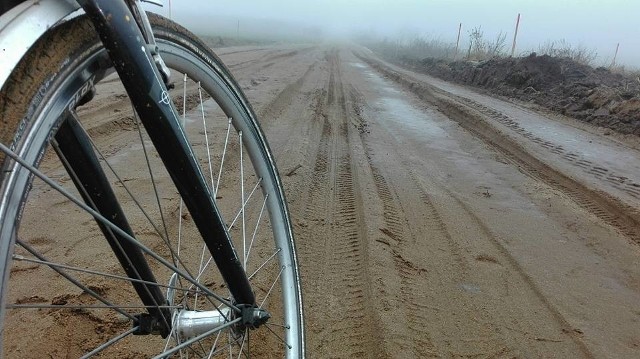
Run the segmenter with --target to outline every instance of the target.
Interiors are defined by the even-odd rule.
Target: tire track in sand
[[[390,185],[381,168],[375,165],[376,151],[367,140],[365,131],[360,131],[360,136],[377,195],[382,202],[384,227],[379,230],[384,236],[375,240],[387,246],[391,254],[394,267],[399,278],[399,295],[389,300],[398,302],[395,306],[400,308],[401,320],[406,325],[394,329],[396,333],[391,333],[393,344],[388,350],[401,357],[437,357],[447,354],[453,354],[451,349],[435,342],[434,332],[427,323],[434,322],[434,312],[442,311],[431,293],[432,288],[442,288],[445,284],[439,279],[448,277],[455,282],[463,282],[469,270],[469,266],[458,243],[453,239],[440,215],[427,196],[420,196],[423,204],[419,209],[414,206],[413,210],[420,212],[418,216],[426,230],[412,231],[411,220],[403,208],[402,200]],[[419,247],[425,246],[425,240],[418,233],[429,233],[428,241],[443,244],[449,260],[453,260],[448,269],[434,273],[434,268],[424,265],[424,258],[411,258],[411,253]],[[359,113],[364,99],[355,88],[351,86],[349,94],[354,116],[362,123],[366,123]],[[475,341],[472,345],[482,344],[499,348],[496,352],[507,353],[505,345],[485,344],[492,341],[487,339],[482,343]],[[402,182],[402,186],[411,185],[408,191],[412,193],[420,193],[412,183]],[[489,354],[490,350],[480,353],[476,351],[472,355],[480,355]],[[383,289],[382,292],[393,292],[393,290]]]
[[[306,313],[309,324],[309,351],[321,357],[340,357],[349,358],[376,357],[380,352],[377,325],[373,315],[367,266],[366,243],[361,202],[355,189],[355,182],[349,142],[346,106],[341,80],[339,59],[337,51],[333,51],[324,58],[328,63],[329,76],[326,95],[322,97],[323,102],[318,104],[316,120],[322,121],[322,134],[315,161],[305,214],[308,222],[302,238],[306,242],[300,243],[302,272],[305,285]]]
[[[548,301],[496,239],[468,208],[464,207],[472,222],[460,217],[454,221],[468,223],[466,231],[450,227],[452,216],[440,208],[444,203],[451,208],[450,196],[460,205],[464,204],[444,188],[438,188],[436,198],[425,190],[408,163],[394,153],[393,146],[380,148],[380,138],[369,139],[368,131],[359,131],[377,194],[382,203],[385,228],[379,228],[384,237],[377,239],[392,255],[399,279],[399,297],[396,301],[406,325],[404,333],[392,333],[395,346],[391,352],[407,357],[452,356],[475,357],[531,356],[539,357],[554,353],[580,353],[589,358],[590,353],[568,323]],[[361,109],[368,106],[360,93],[353,87],[350,94],[354,115],[361,122],[354,125],[358,128],[369,128]],[[484,295],[484,290],[500,292],[498,296]],[[391,292],[393,283],[380,291]]]
[[[420,291],[422,278],[426,275],[426,270],[403,256],[402,249],[407,247],[408,243],[415,243],[416,238],[406,231],[408,223],[397,196],[385,178],[383,171],[373,165],[373,150],[370,143],[366,141],[366,131],[359,131],[360,139],[378,198],[381,200],[383,221],[384,227],[379,228],[381,235],[375,240],[385,245],[390,250],[394,268],[399,276],[399,289],[400,295],[388,300],[400,302],[394,306],[401,308],[402,321],[407,325],[401,329],[401,333],[394,333],[393,337],[394,347],[386,350],[398,356],[422,358],[427,357],[437,357],[438,353],[432,339],[432,335],[424,324],[430,319],[428,314],[432,309],[423,299],[425,294]],[[366,128],[366,122],[361,116],[361,107],[364,102],[363,97],[354,86],[349,85],[349,99],[351,110],[350,117],[356,120],[355,127],[360,128]],[[438,221],[437,212],[424,218],[446,237],[448,235],[442,221]],[[384,293],[395,291],[381,288]],[[454,251],[459,254],[459,247]]]
[[[405,259],[396,248],[402,248],[407,240],[404,233],[404,228],[407,220],[401,217],[401,211],[384,177],[377,168],[372,165],[368,148],[367,156],[374,183],[378,194],[383,203],[384,221],[386,228],[379,229],[383,234],[393,241],[393,245],[387,242],[391,249],[395,269],[400,277],[400,297],[403,310],[403,318],[407,325],[404,335],[396,340],[399,347],[410,348],[409,354],[414,357],[434,357],[438,355],[432,340],[431,335],[424,324],[429,319],[427,315],[431,308],[420,300],[424,293],[418,292],[420,278],[427,271],[423,268],[419,267],[409,260]],[[386,243],[382,238],[381,243]]]
[[[585,184],[568,176],[552,167],[542,160],[530,154],[515,140],[498,132],[481,111],[476,108],[460,102],[451,94],[392,70],[388,66],[370,58],[355,55],[374,69],[407,89],[426,102],[438,107],[439,111],[458,123],[464,128],[502,154],[522,171],[532,177],[542,181],[561,192],[570,198],[577,204],[610,225],[616,228],[631,240],[640,244],[640,212],[617,198],[600,190],[591,188]],[[589,165],[582,162],[583,166]]]
[[[302,76],[292,83],[288,85],[282,90],[266,105],[260,109],[258,116],[263,122],[267,120],[271,121],[272,119],[276,118],[282,114],[284,110],[290,106],[294,100],[296,95],[300,90],[315,68],[315,63],[312,63],[307,69]]]

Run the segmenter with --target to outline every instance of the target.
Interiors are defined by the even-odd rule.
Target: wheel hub
[[[247,329],[255,329],[266,323],[271,317],[269,312],[254,305],[245,305],[247,304],[236,305],[238,311],[227,308],[223,308],[205,311],[191,310],[178,307],[175,302],[176,297],[177,273],[170,278],[166,297],[169,307],[172,307],[171,312],[173,332],[177,334],[180,339],[184,340],[198,336],[222,327],[235,319],[241,318],[232,328],[236,333],[242,333]],[[138,329],[135,334],[139,335],[154,334],[159,334],[159,323],[158,319],[148,314],[144,313],[136,316],[136,320],[134,324]]]

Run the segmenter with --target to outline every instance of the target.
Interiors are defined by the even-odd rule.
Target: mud
[[[608,128],[624,134],[640,135],[640,77],[613,72],[603,67],[596,68],[578,63],[567,58],[559,58],[546,55],[538,56],[533,52],[530,56],[519,58],[502,58],[479,62],[458,61],[454,62],[432,59],[426,59],[419,61],[407,59],[398,60],[397,63],[417,71],[427,73],[448,81],[476,86],[510,98],[531,102],[561,114],[573,117],[591,124]]]
[[[458,89],[441,89],[435,81],[385,64],[363,49],[317,47],[297,54],[264,70],[259,59],[237,75],[241,78],[263,78],[259,83],[247,85],[247,93],[257,105],[282,173],[296,172],[284,179],[295,225],[302,270],[310,357],[429,357],[433,356],[608,357],[635,355],[633,320],[639,269],[634,262],[637,255],[637,198],[604,185],[594,188],[594,180],[608,184],[606,176],[599,180],[587,171],[596,166],[620,173],[627,162],[619,158],[605,164],[593,159],[580,175],[570,172],[577,160],[557,164],[538,149],[559,151],[553,139],[538,133],[528,137],[515,131],[514,139],[501,129],[497,113],[519,122],[519,117],[483,98],[468,97]],[[614,295],[604,287],[612,278],[626,289]],[[638,171],[632,170],[622,185],[640,180]],[[564,138],[583,134],[581,130],[571,126]],[[586,149],[572,149],[561,154],[587,155]],[[611,148],[620,145],[588,131]],[[613,201],[611,208],[601,203],[597,193]],[[289,68],[296,68],[275,80],[272,74]],[[435,98],[419,93],[425,87],[438,94]],[[274,86],[278,88],[270,97],[262,95]],[[633,146],[624,147],[638,158]],[[566,179],[558,186],[557,175]],[[536,149],[522,143],[529,140]]]
[[[229,65],[259,116],[280,170],[293,221],[301,272],[307,333],[307,352],[309,358],[542,357],[616,358],[640,356],[640,272],[639,259],[640,157],[638,141],[606,135],[595,127],[510,101],[389,64],[362,48],[324,45],[320,46],[267,46],[229,49],[220,56]],[[16,328],[11,347],[17,358],[49,353],[55,357],[73,356],[79,348],[67,344],[69,336],[81,336],[88,347],[122,329],[122,319],[114,315],[92,316],[83,312],[63,313],[43,310],[50,333],[23,325]],[[51,192],[41,192],[42,203],[23,224],[25,240],[48,254],[80,247],[88,237],[61,246],[64,227],[39,234],[49,212],[66,208]],[[112,108],[95,109],[95,133],[113,149],[115,160],[124,161],[130,145],[127,121],[118,117],[116,97]],[[85,296],[68,288],[52,288],[36,295],[17,292],[16,301],[43,303],[62,300],[81,304]],[[31,286],[47,288],[49,278],[33,276],[34,268],[23,265],[12,270],[12,279],[28,279]],[[102,264],[100,248],[86,247],[77,265]],[[93,284],[98,291],[117,293],[107,281]],[[135,168],[128,171],[126,180],[136,185]],[[125,345],[117,350],[134,349],[133,358],[147,353]],[[69,210],[68,217],[81,216],[78,211]]]

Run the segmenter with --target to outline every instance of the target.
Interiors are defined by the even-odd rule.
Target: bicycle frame
[[[0,46],[12,44],[10,33],[26,28],[18,22],[27,21],[39,24],[29,32],[29,42],[34,42],[46,31],[40,31],[42,26],[53,26],[71,15],[75,15],[80,6],[92,21],[118,73],[145,128],[192,216],[193,220],[239,308],[255,308],[255,297],[241,263],[235,251],[228,232],[181,127],[175,109],[168,96],[167,84],[168,74],[157,52],[149,24],[138,0],[80,0],[76,3],[66,0],[41,0],[43,8],[36,8],[34,0],[21,4],[9,14],[12,21],[5,22],[6,16],[2,17],[0,31],[10,30],[9,35],[0,33]],[[76,173],[93,173],[100,170],[95,165],[97,161],[82,131],[69,130],[62,126],[60,136],[66,135],[75,146],[61,148],[64,157]],[[149,271],[143,255],[131,254],[130,243],[112,234],[108,240],[117,242],[111,246],[125,268],[129,264],[134,267],[128,276],[139,277],[146,281],[156,281],[144,274]],[[100,178],[94,183],[88,183],[92,178],[78,178],[76,185],[85,189],[84,200],[92,207],[114,213],[120,210],[115,197],[93,194],[85,190],[100,183]],[[166,302],[156,286],[136,288],[145,305],[158,305]],[[171,318],[161,311],[149,311],[157,322],[163,321],[166,325],[159,331],[164,335],[168,334]],[[3,62],[0,80],[1,85],[15,65],[19,61],[12,58],[7,63],[15,63],[9,67]],[[118,227],[128,233],[126,221]],[[49,14],[43,13],[45,9],[56,9]],[[32,16],[43,16],[38,20],[28,19]],[[151,298],[145,299],[145,291]],[[68,121],[73,120],[71,112]],[[123,262],[123,254],[128,262]],[[105,176],[98,173],[96,177]]]

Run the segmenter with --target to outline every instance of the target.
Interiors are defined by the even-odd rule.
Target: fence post
[[[612,68],[615,67],[616,63],[617,53],[618,55],[619,47],[620,43],[617,43],[617,44],[614,56],[610,67]]]
[[[462,23],[460,23],[459,26],[455,51],[453,60],[455,61],[457,57],[459,45],[461,33]]]
[[[518,13],[517,18],[513,41],[511,53],[511,57],[513,57],[515,52],[516,44],[520,20],[520,13]]]

